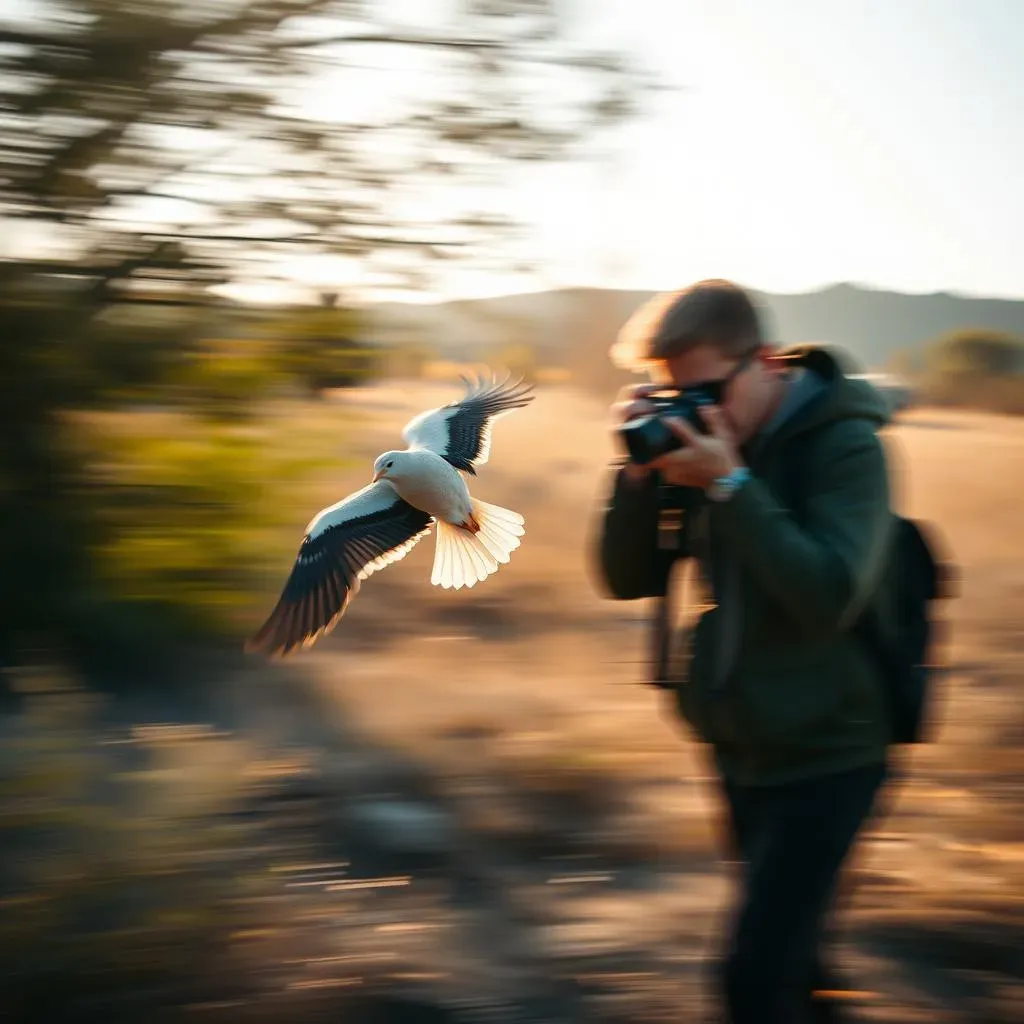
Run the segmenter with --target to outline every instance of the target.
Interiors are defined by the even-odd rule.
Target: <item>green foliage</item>
[[[1024,340],[998,332],[961,330],[941,338],[926,351],[923,375],[923,390],[927,400],[940,405],[973,408],[1024,416]]]
[[[108,295],[145,294],[161,301],[199,296],[207,286],[236,276],[241,265],[259,280],[274,280],[266,262],[286,254],[355,256],[382,278],[407,284],[438,256],[495,250],[503,218],[473,206],[476,189],[459,190],[460,177],[475,183],[488,165],[498,177],[510,162],[557,159],[602,128],[632,116],[648,83],[618,52],[585,52],[560,36],[556,5],[550,0],[505,0],[425,10],[410,24],[382,0],[246,0],[183,4],[114,0],[53,0],[35,9],[28,27],[0,22],[0,214],[38,221],[53,238],[81,255],[60,268]],[[355,106],[317,103],[333,86],[351,94],[375,85],[366,75],[366,56],[382,46],[405,55],[408,72],[385,116],[368,118]],[[440,187],[453,205],[439,225],[433,204],[421,200]]]
[[[361,323],[352,311],[330,308],[295,312],[283,318],[276,318],[263,329],[272,335],[266,347],[265,358],[271,368],[282,376],[294,381],[302,390],[314,395],[325,389],[345,387],[362,384],[380,375],[382,368],[382,353],[376,348],[355,340]]]
[[[0,588],[5,614],[0,621],[0,661],[17,661],[25,648],[56,648],[97,666],[145,656],[159,662],[166,647],[195,637],[216,638],[235,630],[273,546],[267,542],[276,525],[294,543],[296,521],[282,522],[291,507],[279,498],[327,458],[336,459],[338,422],[302,429],[267,417],[285,377],[279,364],[259,351],[201,342],[198,310],[147,311],[132,307],[106,307],[94,316],[87,300],[72,295],[50,305],[29,294],[15,294],[12,286],[0,304],[0,324],[10,329],[0,350],[0,533],[4,569]]]
[[[141,339],[133,349],[118,336],[117,324],[102,318],[88,299],[79,293],[47,295],[32,287],[32,278],[7,267],[0,275],[0,477],[0,605],[6,610],[0,620],[0,662],[16,659],[18,647],[60,642],[75,617],[74,608],[88,605],[88,551],[97,538],[93,509],[99,498],[86,484],[87,455],[80,432],[68,428],[67,410],[99,407],[118,393],[127,393],[150,382],[174,332],[169,327]],[[185,338],[179,333],[173,343],[180,347]]]
[[[999,332],[961,330],[945,336],[935,343],[930,354],[929,362],[932,369],[941,373],[987,376],[998,376],[1024,373],[1024,340]]]
[[[255,414],[260,405],[281,381],[276,363],[269,359],[242,351],[234,352],[214,349],[196,353],[178,363],[158,398],[213,420],[226,422],[245,421]]]
[[[295,419],[266,417],[245,424],[221,423],[177,413],[151,414],[132,412],[109,415],[93,423],[97,479],[105,498],[97,514],[104,540],[92,550],[93,579],[123,607],[133,607],[174,621],[190,635],[214,638],[238,634],[263,591],[266,579],[279,569],[285,552],[292,554],[309,511],[299,502],[284,500],[282,496],[300,494],[306,478],[326,465],[337,465],[337,417],[320,425],[297,407]]]
[[[361,382],[378,370],[377,356],[357,343],[357,324],[334,303],[277,326],[264,350],[205,345],[235,313],[212,289],[232,281],[273,282],[282,260],[347,256],[380,281],[406,285],[439,255],[495,254],[503,219],[469,206],[481,190],[457,187],[489,167],[560,157],[596,129],[626,119],[642,83],[617,54],[581,52],[560,37],[554,4],[506,0],[470,5],[451,19],[443,6],[409,28],[395,21],[391,4],[345,0],[246,0],[183,4],[117,0],[51,0],[19,22],[0,20],[0,579],[0,664],[16,663],[28,648],[117,648],[131,638],[159,659],[156,624],[164,612],[215,633],[242,603],[281,496],[295,479],[258,433],[237,434],[262,416],[271,395]],[[411,85],[387,117],[369,119],[295,105],[298,97],[322,98],[324,74],[349,92],[362,81],[365,52],[382,44],[407,53]],[[134,409],[111,436],[96,436],[84,412]],[[147,429],[145,417],[156,406],[182,415],[162,436]],[[441,225],[423,196],[441,185],[454,204]]]

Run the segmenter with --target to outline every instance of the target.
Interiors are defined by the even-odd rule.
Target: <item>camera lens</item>
[[[619,430],[619,436],[630,458],[634,463],[642,465],[650,462],[669,451],[681,447],[682,443],[675,433],[658,414],[651,414],[629,421]]]

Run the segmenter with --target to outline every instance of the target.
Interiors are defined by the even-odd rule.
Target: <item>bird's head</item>
[[[376,482],[381,479],[388,479],[394,481],[400,479],[407,468],[407,453],[395,451],[389,451],[379,455],[374,464],[372,482]]]

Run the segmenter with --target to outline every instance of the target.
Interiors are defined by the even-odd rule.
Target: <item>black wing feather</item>
[[[482,454],[488,441],[491,420],[497,415],[527,405],[532,399],[532,385],[521,381],[511,387],[507,387],[507,381],[492,384],[486,387],[478,384],[475,393],[469,381],[463,378],[470,387],[470,393],[458,403],[450,405],[458,410],[447,419],[449,441],[443,457],[455,467],[472,475],[476,474],[474,463]]]
[[[428,531],[433,518],[396,496],[396,501],[388,506],[328,527],[321,531],[312,530],[304,537],[292,569],[277,603],[264,623],[246,644],[247,650],[286,655],[296,648],[308,646],[336,625],[359,587],[361,576],[370,564],[399,549],[410,547]]]

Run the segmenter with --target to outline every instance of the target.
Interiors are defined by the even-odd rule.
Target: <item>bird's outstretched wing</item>
[[[433,518],[404,501],[389,482],[383,479],[360,490],[318,513],[307,527],[294,564],[278,602],[262,626],[246,644],[246,650],[285,656],[297,647],[308,647],[337,624],[363,579],[375,571],[403,557],[430,529]]]
[[[463,376],[467,391],[460,400],[419,414],[407,423],[401,435],[410,447],[427,449],[444,458],[456,468],[475,475],[475,467],[486,463],[490,452],[492,423],[496,418],[533,400],[533,385],[519,381],[510,385],[508,376],[504,381],[478,379],[474,383]]]

